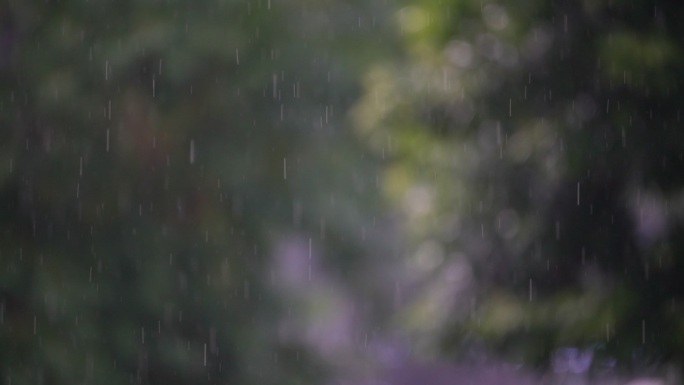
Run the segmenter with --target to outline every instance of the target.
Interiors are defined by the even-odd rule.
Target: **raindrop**
[[[274,74],[272,76],[272,84],[273,88],[272,92],[274,100],[276,97],[277,99],[277,76],[278,75]]]
[[[533,280],[531,279],[529,279],[529,302],[532,302],[533,298]]]
[[[642,344],[645,344],[646,336],[646,329],[645,320],[642,320]]]

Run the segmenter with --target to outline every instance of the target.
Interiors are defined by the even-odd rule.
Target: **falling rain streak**
[[[642,320],[642,344],[645,344],[646,342],[646,324],[645,320]]]
[[[531,279],[529,279],[529,299],[528,297],[529,302],[532,302],[533,300],[533,280]]]
[[[277,84],[278,81],[277,74],[273,74],[272,77],[272,95],[275,100],[276,100],[278,91]]]
[[[486,0],[313,2],[304,0],[193,1],[191,9],[174,1],[131,1],[119,9],[106,2],[61,2],[56,13],[25,6],[0,7],[0,84],[0,139],[0,333],[13,352],[0,358],[3,383],[245,383],[410,383],[442,385],[459,382],[485,385],[546,382],[601,385],[603,378],[634,364],[643,366],[684,349],[684,331],[676,329],[684,301],[680,292],[682,243],[677,236],[684,220],[684,146],[680,129],[683,62],[676,11],[599,2],[525,3]],[[487,370],[497,362],[502,355],[516,360],[514,371]],[[459,360],[457,352],[476,353],[476,365]],[[664,360],[653,364],[654,376],[661,367],[682,365]],[[485,371],[485,380],[469,377]]]

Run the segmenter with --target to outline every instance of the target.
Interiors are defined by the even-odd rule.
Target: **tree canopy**
[[[324,366],[305,348],[301,330],[286,332],[290,322],[303,329],[293,315],[307,312],[286,299],[287,267],[277,271],[274,255],[281,243],[297,234],[331,257],[352,264],[374,245],[364,245],[359,223],[370,223],[378,207],[371,191],[374,162],[363,158],[361,148],[345,125],[344,113],[361,89],[356,80],[361,67],[384,49],[373,34],[386,28],[377,4],[321,2],[260,1],[10,1],[2,4],[0,188],[2,199],[0,255],[0,340],[5,348],[0,355],[1,378],[9,383],[159,383],[297,383],[319,378]]]
[[[418,329],[427,346],[441,345],[442,350],[457,355],[466,336],[476,336],[493,349],[529,362],[548,363],[553,350],[564,345],[591,348],[605,360],[596,365],[641,366],[682,359],[682,294],[682,185],[681,75],[684,63],[680,3],[664,1],[555,2],[434,1],[403,1],[397,16],[407,58],[374,66],[366,76],[367,95],[356,111],[357,131],[372,150],[388,159],[384,177],[386,194],[403,207],[411,238],[408,256],[424,274],[441,283],[426,288],[403,318]]]
[[[0,3],[0,345],[0,377],[8,383],[277,384],[326,383],[351,367],[362,374],[389,353],[373,349],[374,343],[406,335],[413,353],[461,362],[478,349],[542,368],[553,364],[554,355],[568,346],[593,352],[593,369],[672,365],[684,360],[684,193],[684,134],[681,128],[681,75],[684,71],[684,7],[675,1],[603,1],[377,0],[369,1],[197,0],[193,1],[10,0]]]

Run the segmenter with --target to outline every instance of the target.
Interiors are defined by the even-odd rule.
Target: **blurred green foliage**
[[[323,383],[340,368],[371,367],[369,342],[409,331],[415,353],[460,358],[479,344],[510,359],[545,366],[558,347],[593,348],[597,368],[616,359],[621,366],[663,365],[684,360],[683,159],[681,120],[684,8],[676,1],[488,1],[473,0],[329,1],[236,0],[158,1],[7,1],[0,3],[0,339],[0,378],[8,383],[290,384]]]
[[[7,384],[140,383],[168,384],[185,383],[280,384],[321,382],[326,366],[301,339],[282,336],[282,324],[293,304],[278,286],[272,260],[277,244],[292,233],[313,238],[326,258],[351,267],[376,246],[367,244],[360,229],[378,214],[380,206],[373,187],[376,165],[346,128],[345,112],[359,92],[359,70],[391,45],[382,39],[386,24],[382,5],[359,2],[251,0],[236,1],[11,1],[0,4],[0,345],[0,376]]]
[[[465,341],[484,341],[489,349],[512,358],[545,366],[556,347],[568,346],[595,348],[598,366],[615,358],[622,367],[682,362],[682,308],[684,297],[682,252],[683,146],[681,115],[683,56],[682,5],[675,1],[528,1],[524,2],[451,0],[404,1],[396,15],[397,32],[403,37],[406,58],[375,65],[366,75],[366,95],[355,111],[357,133],[374,152],[388,160],[382,183],[386,194],[403,211],[409,234],[404,254],[410,263],[406,273],[434,282],[415,291],[398,323],[414,331],[418,344],[428,352],[458,356],[468,349]]]

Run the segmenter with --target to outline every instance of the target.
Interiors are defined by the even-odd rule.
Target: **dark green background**
[[[478,0],[366,1],[199,0],[195,1],[4,1],[0,5],[0,375],[7,384],[41,383],[268,384],[326,383],[327,379],[367,370],[377,353],[367,343],[400,333],[412,342],[414,354],[461,361],[478,345],[490,354],[544,369],[556,348],[571,346],[594,351],[597,372],[614,359],[620,368],[644,371],[684,360],[684,226],[684,134],[681,119],[684,54],[683,8],[677,1],[482,1]]]

